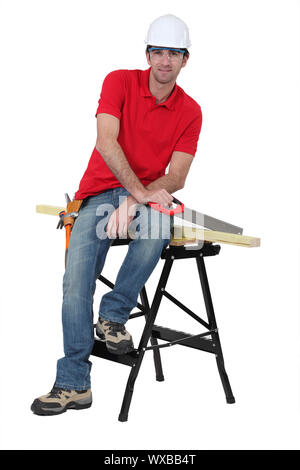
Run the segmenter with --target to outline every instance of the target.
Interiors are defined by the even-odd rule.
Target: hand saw
[[[206,228],[211,230],[230,233],[237,234],[243,234],[243,228],[233,225],[229,223],[194,210],[189,208],[185,207],[183,203],[174,197],[173,198],[173,203],[175,203],[177,207],[168,209],[160,204],[153,202],[148,203],[153,209],[171,216],[174,216],[181,219]]]

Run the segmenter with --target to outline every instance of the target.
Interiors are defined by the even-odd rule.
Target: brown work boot
[[[92,404],[92,394],[90,389],[81,391],[69,390],[64,389],[57,387],[54,385],[51,392],[36,399],[34,401],[31,406],[31,410],[38,415],[55,415],[60,414],[64,412],[68,409],[82,409],[89,408]]]
[[[96,334],[101,340],[106,342],[106,346],[109,352],[116,354],[126,354],[134,349],[134,345],[131,336],[123,324],[106,320],[101,318],[100,317],[96,325]]]

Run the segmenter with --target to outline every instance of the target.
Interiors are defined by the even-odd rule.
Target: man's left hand
[[[128,196],[112,214],[107,225],[107,232],[108,238],[114,239],[118,237],[121,238],[127,238],[128,227],[135,215],[137,202],[132,196]]]

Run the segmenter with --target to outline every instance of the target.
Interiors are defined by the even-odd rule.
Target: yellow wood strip
[[[50,215],[58,216],[59,214],[59,212],[66,210],[65,207],[54,206],[50,205],[37,205],[36,208],[36,212],[39,213]]]
[[[198,241],[202,241],[228,244],[245,247],[260,247],[260,239],[255,237],[248,236],[215,231],[192,227],[186,226],[174,226],[174,227],[172,239],[169,245],[176,246],[180,246],[195,243]],[[65,207],[48,205],[36,205],[36,212],[44,214],[58,216],[61,211],[66,210]]]
[[[172,239],[170,245],[177,246],[194,243],[198,241],[225,243],[239,246],[248,247],[260,247],[260,239],[255,237],[248,236],[215,231],[198,228],[183,226],[174,226],[174,231]]]

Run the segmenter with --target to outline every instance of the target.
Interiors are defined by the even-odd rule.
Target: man
[[[117,70],[107,75],[103,84],[97,112],[97,142],[74,199],[83,201],[70,240],[66,269],[63,282],[63,303],[62,312],[65,356],[58,360],[56,381],[50,393],[34,400],[31,408],[34,413],[42,415],[60,414],[70,408],[77,409],[88,408],[92,403],[90,377],[91,363],[89,359],[94,344],[93,319],[93,297],[97,280],[102,270],[109,247],[116,236],[125,237],[137,220],[136,210],[139,210],[139,232],[129,244],[128,252],[119,271],[113,290],[102,297],[96,329],[96,333],[106,344],[107,349],[114,354],[125,354],[134,348],[131,336],[124,326],[132,309],[136,306],[139,293],[159,260],[162,249],[170,242],[172,222],[169,217],[150,208],[147,204],[151,201],[167,207],[173,202],[171,194],[183,187],[196,150],[202,121],[201,107],[176,84],[177,76],[188,61],[190,42],[188,29],[183,21],[172,15],[165,15],[155,20],[148,29],[146,56],[149,66],[148,70]]]

